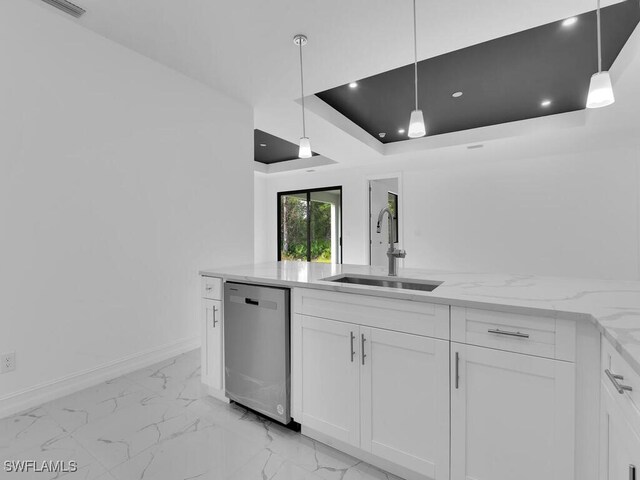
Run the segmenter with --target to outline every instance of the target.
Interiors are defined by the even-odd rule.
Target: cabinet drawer
[[[222,279],[215,277],[207,277],[203,276],[201,284],[201,294],[202,298],[217,300],[222,300]]]
[[[395,331],[449,340],[449,306],[445,305],[384,298],[369,296],[309,289],[295,289],[293,308],[295,313]]]
[[[517,314],[472,308],[458,307],[452,307],[451,314],[451,341],[549,358],[570,361],[575,361],[576,334],[574,321],[541,316]]]
[[[612,397],[617,400],[624,414],[632,424],[637,433],[640,435],[640,377],[621,356],[607,339],[602,336],[602,346],[601,379],[604,387],[610,392]]]

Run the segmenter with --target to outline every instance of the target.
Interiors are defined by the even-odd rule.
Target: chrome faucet
[[[379,213],[377,223],[377,233],[381,233],[381,223],[385,213],[388,213],[389,229],[389,247],[387,253],[389,261],[389,276],[397,276],[397,258],[406,258],[406,251],[394,248],[395,230],[395,225],[393,221],[393,216],[388,207],[384,207]]]

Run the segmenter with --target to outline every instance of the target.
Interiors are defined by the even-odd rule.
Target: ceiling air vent
[[[59,9],[77,18],[81,16],[85,13],[84,9],[66,0],[42,0],[42,1]]]

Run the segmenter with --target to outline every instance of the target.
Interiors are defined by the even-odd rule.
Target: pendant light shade
[[[612,104],[615,102],[615,98],[610,76],[608,71],[605,71],[594,74],[591,78],[587,103],[586,107],[591,109],[604,107]]]
[[[422,111],[418,106],[418,76],[417,53],[417,39],[416,0],[413,0],[413,16],[414,38],[414,77],[415,99],[415,108],[411,113],[408,131],[408,138],[418,138],[426,135],[426,127]]]
[[[302,121],[302,136],[299,143],[299,158],[310,158],[312,155],[310,140],[306,135],[305,108],[304,103],[304,86],[303,63],[302,47],[308,43],[308,40],[306,36],[302,34],[295,35],[293,40],[295,45],[299,47],[300,70],[301,88]]]
[[[611,79],[608,71],[602,71],[602,49],[601,26],[601,17],[600,0],[598,0],[596,13],[597,17],[597,31],[598,65],[598,73],[594,74],[591,78],[586,107],[591,109],[604,107],[613,104],[615,100]]]
[[[309,138],[305,137],[301,137],[300,139],[299,146],[299,158],[308,158],[312,157],[311,145],[310,142]]]
[[[413,110],[411,113],[410,122],[408,130],[408,137],[413,138],[418,138],[426,135],[426,128],[425,124],[422,110]]]

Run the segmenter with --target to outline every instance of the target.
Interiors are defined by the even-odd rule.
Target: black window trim
[[[306,193],[307,209],[307,262],[311,262],[311,221],[310,216],[311,194],[317,192],[339,190],[340,194],[340,225],[339,248],[339,257],[337,264],[342,264],[343,260],[343,244],[342,240],[343,230],[343,217],[342,186],[325,187],[277,192],[277,261],[281,261],[281,242],[282,238],[281,225],[282,220],[281,216],[281,197],[283,196]]]

